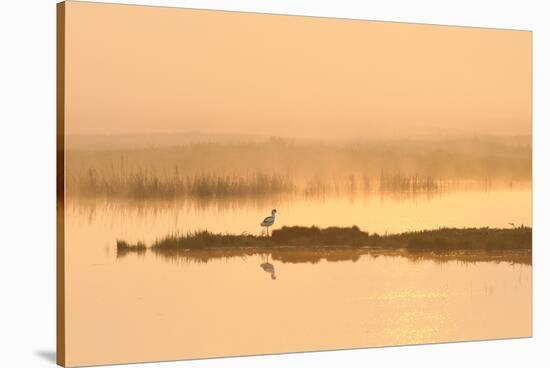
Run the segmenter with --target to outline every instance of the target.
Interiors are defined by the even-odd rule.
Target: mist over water
[[[297,194],[317,196],[338,193],[348,195],[370,192],[403,193],[438,193],[471,187],[486,190],[495,187],[527,186],[531,177],[531,145],[529,137],[495,137],[428,140],[346,142],[330,141],[305,141],[273,137],[252,142],[235,142],[231,140],[210,142],[204,136],[202,141],[162,147],[163,140],[159,137],[158,145],[129,149],[92,150],[76,149],[69,151],[67,162],[67,193],[85,196],[103,195],[141,200],[160,198],[193,197],[202,199],[259,197],[280,194]],[[90,147],[83,142],[80,147]]]

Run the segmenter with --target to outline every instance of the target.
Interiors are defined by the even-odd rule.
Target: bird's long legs
[[[269,237],[269,226],[267,226],[266,225],[265,230],[262,230],[262,234],[265,234],[265,236]]]

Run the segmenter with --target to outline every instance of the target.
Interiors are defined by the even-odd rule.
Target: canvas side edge
[[[65,89],[65,16],[66,6],[65,2],[56,4],[56,14],[57,18],[56,27],[56,40],[57,46],[56,55],[57,59],[56,68],[56,85],[57,90],[56,95],[56,159],[56,363],[65,367],[66,361],[65,306],[65,205]]]

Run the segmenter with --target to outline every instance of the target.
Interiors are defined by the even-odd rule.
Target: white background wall
[[[55,0],[13,0],[0,2],[0,309],[0,367],[44,367],[53,365],[55,344]],[[550,141],[548,125],[550,121],[550,14],[545,1],[470,0],[452,1],[439,0],[331,1],[309,0],[228,0],[224,1],[174,0],[136,0],[111,2],[337,17],[507,28],[534,30],[534,338],[529,339],[446,344],[238,358],[135,365],[150,367],[278,367],[282,366],[353,367],[377,366],[438,367],[493,366],[500,367],[547,366],[550,341],[549,317],[550,307],[547,282],[550,278],[549,176]]]

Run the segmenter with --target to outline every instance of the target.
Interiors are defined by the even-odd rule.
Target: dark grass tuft
[[[147,249],[146,245],[142,242],[138,242],[134,244],[131,244],[123,240],[116,240],[117,257],[122,257],[128,254],[129,253],[134,252],[138,254],[143,254],[145,253]]]
[[[344,245],[347,246],[369,246],[369,233],[361,231],[357,226],[347,227],[330,227],[323,229],[314,226],[310,227],[298,227],[300,226],[289,227],[285,227],[273,231],[271,238],[274,243],[292,245],[309,245],[332,246]]]

